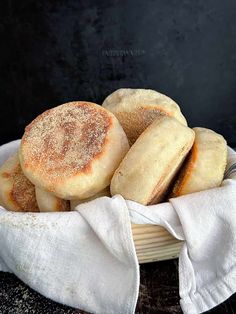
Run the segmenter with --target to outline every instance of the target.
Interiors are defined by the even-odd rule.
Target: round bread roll
[[[63,199],[82,199],[90,197],[103,189],[109,185],[113,174],[129,148],[128,140],[120,124],[114,115],[100,106],[93,103],[82,101],[67,103],[46,111],[40,115],[27,126],[21,142],[19,156],[22,169],[29,180],[41,189],[46,190]]]
[[[190,153],[183,166],[174,185],[173,192],[171,193],[171,197],[176,197],[182,195],[201,191],[220,186],[222,182],[227,162],[227,144],[223,136],[211,130],[204,128],[193,128],[195,135],[195,141]]]
[[[36,198],[37,202],[40,212],[52,212],[65,211],[69,211],[70,209],[70,202],[57,197],[50,193],[37,187],[35,187]]]
[[[180,122],[185,125],[187,125],[186,120],[182,114],[178,105],[170,98],[156,91],[147,89],[139,89],[123,88],[117,90],[108,96],[103,102],[102,106],[114,113],[120,122],[126,134],[131,145],[133,144],[140,135],[154,120],[154,119],[160,115],[166,115],[171,116],[175,118]]]
[[[155,204],[163,200],[170,183],[178,170],[188,152],[191,148],[194,140],[194,134],[193,130],[179,123],[176,119],[166,116],[160,116],[144,131],[131,148],[116,171],[111,182],[111,195],[120,194],[126,199],[135,201],[144,205]]]
[[[0,201],[3,207],[11,211],[28,212],[39,212],[35,195],[35,188],[33,184],[26,178],[21,169],[17,152],[8,159],[5,162],[0,169]]]
[[[77,199],[78,200],[71,200],[70,203],[71,210],[75,209],[76,206],[85,202],[88,202],[100,197],[106,196],[110,197],[111,196],[110,193],[110,188],[108,185],[108,187],[96,194],[89,198],[81,200]]]

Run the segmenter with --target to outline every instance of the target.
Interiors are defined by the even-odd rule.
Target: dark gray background
[[[37,115],[46,109],[71,100],[88,100],[101,103],[108,94],[120,87],[135,87],[152,88],[167,94],[179,103],[191,126],[203,126],[211,128],[223,134],[231,145],[236,145],[236,0],[220,0],[182,1],[178,0],[158,1],[95,1],[89,0],[83,1],[69,0],[47,1],[11,1],[1,1],[0,32],[1,39],[0,54],[0,123],[2,143],[22,136],[25,125]]]

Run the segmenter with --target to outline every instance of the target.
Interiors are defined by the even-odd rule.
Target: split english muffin
[[[157,117],[161,115],[165,115],[173,117],[177,119],[181,124],[187,125],[186,120],[180,110],[179,106],[169,97],[156,91],[148,89],[140,89],[122,88],[117,90],[108,96],[103,102],[102,106],[107,109],[114,113],[120,122],[126,134],[131,145],[134,143],[141,134]]]
[[[126,199],[135,201],[144,205],[155,204],[162,201],[171,182],[179,169],[181,164],[191,148],[194,140],[194,131],[180,123],[174,118],[166,116],[159,116],[140,136],[130,149],[113,176],[110,187],[112,195],[120,194]]]
[[[38,212],[39,210],[36,199],[35,194],[35,188],[33,184],[27,179],[23,173],[20,165],[18,156],[18,152],[17,152],[4,162],[4,163],[0,168],[0,203],[7,209],[11,211],[28,212]]]
[[[19,154],[21,166],[24,173],[31,182],[36,186],[53,194],[62,199],[82,199],[90,197],[102,190],[109,185],[113,174],[129,148],[128,140],[119,122],[115,116],[107,110],[96,104],[83,101],[77,101],[64,104],[46,111],[33,120],[26,128],[21,143]]]
[[[209,129],[197,127],[193,129],[195,133],[195,141],[191,151],[184,165],[179,174],[170,197],[175,197],[201,191],[220,186],[223,180],[227,159],[227,144],[223,136]]]

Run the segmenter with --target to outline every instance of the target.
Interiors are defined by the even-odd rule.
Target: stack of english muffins
[[[13,211],[51,212],[56,211],[67,211],[73,209],[79,204],[99,197],[120,194],[126,199],[135,201],[145,205],[154,204],[165,201],[169,198],[204,190],[219,186],[222,182],[226,165],[227,153],[227,144],[223,137],[211,130],[204,128],[189,128],[185,119],[178,105],[170,98],[153,90],[143,89],[119,89],[107,97],[101,106],[90,102],[82,101],[77,101],[64,104],[46,111],[37,117],[26,127],[19,150],[0,167],[0,204],[7,209]]]

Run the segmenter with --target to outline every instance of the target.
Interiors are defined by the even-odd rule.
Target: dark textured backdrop
[[[0,115],[1,143],[21,136],[25,125],[45,109],[70,100],[89,100],[100,103],[111,92],[120,87],[141,87],[152,88],[167,94],[179,103],[191,126],[206,126],[222,133],[231,145],[236,145],[236,0],[203,0],[199,1],[185,0],[154,1],[150,0],[116,1],[71,0],[41,1],[24,0],[18,1],[2,0],[0,6],[0,34],[1,38],[0,55]]]
[[[179,103],[191,126],[202,126],[209,127],[223,134],[231,145],[236,145],[236,0],[230,0],[171,0],[119,1],[67,0],[47,1],[25,0],[1,0],[0,8],[0,143],[21,137],[25,126],[37,115],[46,109],[70,100],[88,100],[100,103],[111,92],[120,87],[139,87],[152,88],[167,94]],[[141,281],[141,293],[137,309],[139,313],[180,313],[176,262],[170,261],[142,266]],[[48,303],[36,294],[31,299],[31,293],[12,276],[0,273],[0,313],[26,313],[26,309],[31,313],[40,313],[44,311],[58,313],[68,313],[61,306]],[[210,313],[234,313],[236,295]]]

